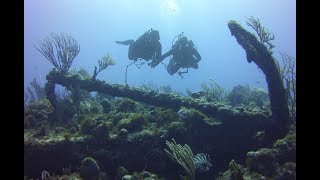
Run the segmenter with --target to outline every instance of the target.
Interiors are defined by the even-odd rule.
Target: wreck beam
[[[106,82],[98,80],[86,79],[82,79],[77,75],[67,75],[59,72],[59,71],[51,70],[47,76],[48,84],[59,84],[65,87],[79,87],[80,89],[84,89],[90,92],[94,91],[99,93],[108,94],[112,96],[128,98],[151,105],[168,108],[178,111],[182,107],[193,108],[202,112],[210,117],[213,117],[223,121],[224,120],[241,120],[241,119],[258,121],[259,120],[267,120],[269,115],[267,112],[257,111],[247,109],[235,108],[217,103],[204,103],[194,99],[168,93],[161,93],[154,91],[147,91],[140,88],[131,87],[123,85],[106,83]],[[48,99],[52,102],[55,103],[55,99]],[[52,88],[49,94],[53,98],[52,92]]]
[[[228,22],[228,26],[231,32],[231,35],[235,37],[239,45],[245,50],[248,63],[254,62],[263,72],[265,76],[268,87],[271,109],[272,114],[270,119],[277,125],[273,127],[278,127],[280,131],[287,130],[289,126],[289,114],[288,103],[286,98],[285,89],[280,74],[279,70],[277,67],[275,58],[272,56],[272,52],[268,50],[266,46],[258,40],[254,35],[247,31],[240,25],[235,21],[232,20]]]

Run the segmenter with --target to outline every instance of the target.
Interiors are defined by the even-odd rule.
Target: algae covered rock
[[[85,180],[97,180],[99,178],[100,174],[100,169],[97,163],[93,158],[89,157],[88,157],[83,160],[82,159],[80,170],[80,176]]]
[[[144,171],[140,172],[133,172],[131,175],[127,174],[129,175],[124,175],[122,178],[122,180],[137,180],[141,179],[146,180],[158,180],[162,179],[157,176],[157,175],[147,171]]]
[[[102,123],[100,124],[96,127],[95,127],[93,131],[94,131],[94,136],[98,139],[104,139],[108,137],[110,127],[109,127],[107,123]]]
[[[177,113],[171,109],[161,108],[157,108],[153,111],[152,112],[151,117],[152,121],[157,123],[159,125],[165,125],[174,121],[178,120],[178,118],[179,118]]]
[[[103,109],[104,114],[105,113],[109,113],[111,110],[111,105],[110,101],[106,98],[104,98],[100,103]]]
[[[80,104],[80,112],[84,114],[96,114],[103,111],[103,107],[98,103],[91,100],[84,100],[86,101],[81,101]]]
[[[296,179],[296,163],[294,162],[287,162],[281,166],[277,175],[275,179]]]
[[[123,180],[135,180],[135,178],[131,175],[125,175],[120,179]]]
[[[279,162],[281,163],[289,161],[296,161],[296,130],[295,126],[291,126],[289,131],[285,137],[276,141],[273,145],[273,149],[277,149],[278,153],[276,155],[278,156],[276,156]]]
[[[195,109],[181,108],[178,112],[177,114],[179,115],[179,119],[185,122],[193,124],[193,126],[197,127],[202,126],[208,126],[206,125],[213,126],[220,125],[222,122],[214,118],[208,118],[206,115],[199,111]]]
[[[241,165],[238,164],[232,159],[229,164],[229,168],[231,179],[239,180],[242,179],[243,174]]]
[[[129,131],[136,131],[141,129],[142,127],[146,122],[145,118],[144,118],[143,114],[139,113],[133,113],[127,118],[121,119],[118,124],[118,129],[120,129],[124,128],[128,130]]]
[[[90,118],[86,118],[81,122],[80,127],[80,132],[84,134],[94,134],[94,131],[95,127],[99,124],[96,121]]]
[[[173,121],[175,122],[170,123],[168,127],[168,135],[174,137],[181,135],[183,135],[187,132],[187,128],[185,127],[185,123],[177,121]]]
[[[250,106],[255,107],[253,106],[262,107],[265,103],[269,103],[269,97],[268,92],[265,91],[265,90],[258,88],[249,87],[248,85],[244,86],[242,85],[238,85],[233,88],[231,92],[227,97],[229,101],[232,106],[243,105]]]
[[[117,109],[119,110],[117,111],[126,112],[135,112],[135,111],[137,107],[137,103],[134,101],[128,98],[124,98],[118,105]]]
[[[179,118],[183,121],[196,121],[201,120],[203,119],[207,117],[202,113],[199,111],[194,109],[182,108],[178,111]]]
[[[273,175],[279,167],[279,165],[277,161],[276,156],[277,151],[273,149],[263,148],[255,152],[253,151],[248,152],[247,155],[248,158],[246,162],[247,166],[252,170],[266,176],[270,176],[269,177]]]
[[[25,123],[24,121],[25,127],[29,127],[36,126],[39,122],[43,121],[48,120],[48,116],[53,112],[53,108],[49,100],[45,98],[44,99],[37,101],[35,101],[31,103],[26,107],[24,115],[25,119],[24,117]]]

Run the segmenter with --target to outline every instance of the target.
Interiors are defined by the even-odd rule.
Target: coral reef
[[[231,179],[296,179],[296,131],[295,126],[292,125],[289,131],[284,138],[278,140],[273,144],[271,148],[262,148],[256,151],[249,151],[247,154],[247,159],[245,165],[236,164],[234,160],[230,161],[229,168],[226,172],[220,174],[217,178],[218,180]]]
[[[48,118],[44,120],[34,118],[34,122],[43,122],[37,126],[32,125],[25,129],[25,171],[27,176],[36,177],[45,169],[49,172],[61,176],[65,173],[61,169],[71,166],[70,173],[78,173],[82,160],[89,156],[97,161],[101,172],[105,172],[110,179],[114,178],[117,167],[122,166],[127,168],[131,171],[140,171],[146,167],[148,171],[157,172],[160,176],[177,179],[184,173],[178,166],[167,158],[164,149],[166,139],[173,138],[190,146],[194,152],[202,152],[206,157],[214,155],[214,162],[220,166],[215,166],[214,171],[221,171],[228,167],[228,161],[234,156],[240,157],[236,160],[245,164],[246,152],[268,144],[269,132],[264,130],[262,120],[242,119],[226,119],[214,118],[205,114],[198,110],[183,107],[176,111],[172,109],[152,106],[125,98],[112,98],[108,99],[109,106],[108,113],[104,113],[101,101],[106,97],[100,96],[94,98],[86,96],[81,102],[80,113],[58,121],[56,116],[51,116],[48,110]],[[201,162],[195,172],[195,178],[208,179],[212,173],[212,168],[205,172],[199,170],[211,166],[204,160],[209,158],[201,158]],[[254,138],[258,132],[264,132],[264,139],[262,135],[260,140]],[[276,147],[287,147],[280,140]],[[167,172],[168,168],[176,171],[175,175]],[[57,103],[56,110],[61,104]],[[47,104],[51,103],[46,99]],[[132,176],[134,174],[124,174]],[[65,98],[70,99],[67,95]]]
[[[42,99],[42,100],[31,102],[26,108],[24,114],[25,119],[24,120],[24,127],[26,128],[37,127],[44,121],[48,120],[49,115],[53,112],[53,108],[51,105],[51,104],[48,99]]]
[[[204,99],[200,100],[192,97],[182,97],[177,95],[153,92],[126,86],[108,84],[102,81],[82,78],[78,75],[64,74],[54,70],[47,76],[48,84],[61,84],[67,87],[74,83],[81,88],[80,110],[61,120],[57,121],[58,116],[52,116],[48,123],[51,123],[50,128],[42,129],[42,136],[36,136],[37,132],[41,132],[39,127],[35,133],[32,129],[25,131],[25,144],[26,164],[34,169],[26,169],[26,175],[36,177],[45,168],[56,174],[62,174],[61,168],[72,165],[71,172],[78,172],[82,160],[86,157],[90,156],[98,162],[101,171],[106,172],[108,177],[115,177],[116,167],[121,166],[137,171],[146,167],[164,177],[170,177],[179,178],[179,174],[184,174],[179,167],[168,159],[164,151],[165,141],[172,138],[189,145],[196,152],[201,152],[210,156],[214,155],[215,164],[220,164],[212,170],[208,163],[202,163],[204,170],[210,169],[202,173],[195,171],[195,177],[207,179],[214,172],[224,171],[233,155],[238,157],[237,161],[244,163],[247,151],[266,145],[276,137],[269,136],[270,132],[263,127],[267,121],[268,113],[256,109],[233,107],[221,102],[209,102]],[[97,96],[83,95],[88,92],[81,90],[98,91]],[[57,97],[55,110],[59,109],[62,103]],[[66,102],[72,103],[72,97],[64,96]],[[168,168],[176,170],[175,174],[166,172]],[[43,158],[38,165],[33,159]],[[264,136],[255,137],[258,132],[263,132]],[[61,160],[50,163],[57,158]],[[44,160],[45,153],[49,158]],[[105,97],[102,93],[110,94]],[[179,102],[174,104],[169,102]],[[237,152],[233,151],[237,147]],[[119,97],[112,97],[110,95]]]

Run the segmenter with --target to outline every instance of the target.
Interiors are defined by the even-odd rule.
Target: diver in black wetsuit
[[[170,60],[169,65],[168,63],[167,70],[170,75],[176,74],[175,73],[181,68],[191,68],[198,69],[198,63],[201,59],[201,57],[194,45],[193,42],[186,37],[181,34],[182,35],[179,35],[178,39],[172,47],[171,50],[166,53],[162,55],[160,61],[155,61],[151,63],[150,63],[152,68],[158,65],[162,60],[171,55],[173,56]],[[179,75],[189,72],[187,71],[184,72],[179,72]]]
[[[160,38],[159,31],[151,29],[150,29],[141,36],[135,41],[131,39],[130,40],[122,41],[114,41],[118,44],[127,45],[131,45],[129,46],[128,57],[131,61],[132,60],[136,61],[140,59],[143,59],[147,61],[152,60],[151,64],[152,63],[159,61],[160,61],[162,47],[160,41],[159,43]]]

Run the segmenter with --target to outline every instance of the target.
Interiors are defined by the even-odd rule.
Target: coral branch
[[[107,67],[111,65],[115,65],[115,62],[108,53],[106,54],[102,57],[102,58],[98,60],[98,65],[99,65],[98,69],[95,65],[95,67],[94,73],[92,79],[95,80],[97,75],[103,70],[107,68]]]
[[[264,43],[268,46],[269,50],[270,50],[276,46],[270,42],[273,40],[274,40],[274,34],[270,33],[266,28],[262,26],[259,20],[260,19],[254,19],[251,15],[251,18],[246,18],[249,20],[245,22],[247,23],[247,25],[254,29],[257,34],[258,38],[259,38],[260,42]]]
[[[281,76],[282,79],[285,83],[285,87],[288,100],[289,107],[291,119],[292,119],[292,122],[295,122],[296,118],[296,59],[284,53],[280,53],[282,60],[282,67],[280,68]]]
[[[52,64],[56,69],[64,73],[68,71],[71,66],[74,59],[76,57],[80,51],[80,46],[76,40],[70,36],[69,36],[62,34],[58,35],[53,33],[51,33],[52,38],[46,38],[43,40],[38,42],[40,43],[39,48],[38,46],[34,45],[36,49],[44,55]]]
[[[205,93],[205,97],[206,97],[208,101],[223,101],[226,97],[227,93],[224,88],[217,83],[217,82],[212,79],[209,79],[208,83],[202,83],[200,84],[203,89]]]
[[[170,148],[168,149],[170,150],[164,149],[169,158],[179,163],[185,170],[188,175],[190,180],[194,180],[195,178],[195,165],[193,159],[193,153],[190,147],[186,144],[183,146],[179,144],[178,145],[174,139],[172,139],[173,142],[166,141],[166,145]]]

